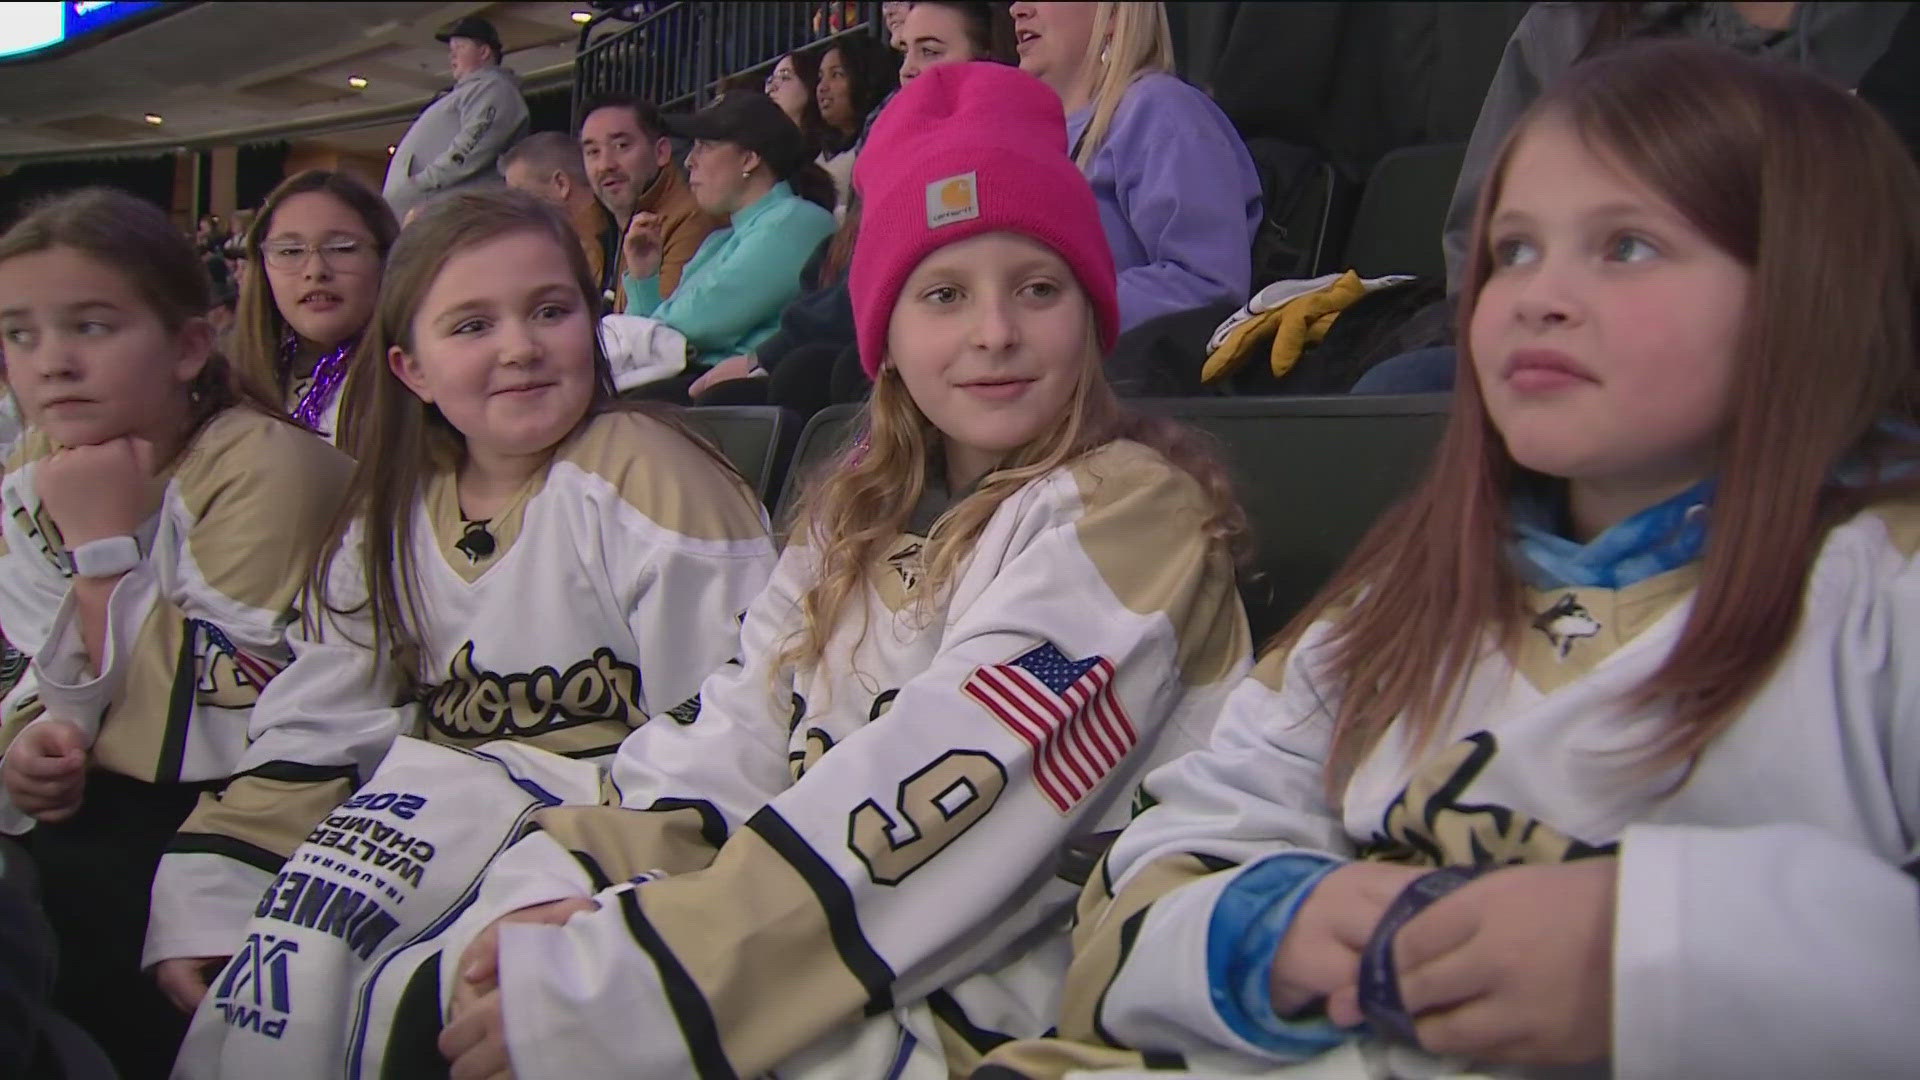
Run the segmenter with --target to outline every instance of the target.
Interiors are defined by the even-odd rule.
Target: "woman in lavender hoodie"
[[[1019,3],[1011,4],[1021,68],[1044,81],[1059,94],[1068,113],[1068,134],[1073,156],[1092,184],[1117,269],[1122,330],[1155,317],[1215,304],[1244,302],[1251,290],[1251,248],[1260,213],[1260,187],[1253,163],[1230,121],[1204,93],[1175,77],[1167,16],[1162,3]]]

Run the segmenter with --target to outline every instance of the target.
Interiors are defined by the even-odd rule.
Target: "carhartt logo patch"
[[[927,223],[929,228],[936,228],[954,223],[978,218],[980,214],[977,191],[976,173],[968,172],[938,180],[928,184],[926,191]]]

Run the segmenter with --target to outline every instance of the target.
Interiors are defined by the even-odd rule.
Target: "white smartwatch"
[[[68,570],[75,575],[88,578],[103,578],[121,575],[137,566],[143,557],[137,538],[129,535],[120,535],[87,542],[72,549],[68,554]]]

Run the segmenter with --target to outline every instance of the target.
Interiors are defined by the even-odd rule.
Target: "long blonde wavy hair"
[[[814,548],[818,561],[812,582],[800,599],[803,626],[785,645],[775,670],[800,669],[823,663],[828,643],[872,571],[907,527],[933,470],[944,466],[943,435],[918,407],[896,370],[883,364],[864,413],[863,433],[850,448],[811,478],[795,508],[790,528],[791,540]],[[1198,482],[1213,510],[1202,527],[1212,543],[1238,563],[1249,551],[1247,521],[1212,439],[1176,421],[1134,412],[1117,398],[1105,376],[1102,356],[1089,314],[1085,362],[1061,421],[1036,440],[1013,452],[970,493],[944,512],[931,527],[921,556],[923,569],[908,590],[910,604],[925,612],[943,595],[995,511],[1024,486],[1120,438],[1137,442],[1159,453]]]
[[[1075,154],[1075,164],[1085,173],[1104,142],[1117,110],[1132,83],[1141,76],[1153,72],[1174,73],[1175,62],[1170,25],[1163,2],[1111,2],[1098,2],[1088,48],[1082,67],[1083,77],[1088,79],[1093,113]]]

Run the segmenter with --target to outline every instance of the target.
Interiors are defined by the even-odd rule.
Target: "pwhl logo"
[[[277,1040],[284,1034],[291,1006],[287,967],[290,956],[298,951],[298,942],[255,933],[249,935],[240,950],[228,963],[215,989],[215,1007],[229,1025],[245,1030],[251,1030]]]

